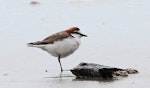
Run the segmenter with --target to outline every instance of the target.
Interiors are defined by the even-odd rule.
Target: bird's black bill
[[[83,34],[81,34],[81,36],[85,37],[89,37],[87,35]]]

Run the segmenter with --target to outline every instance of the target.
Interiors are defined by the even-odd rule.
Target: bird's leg
[[[60,64],[61,72],[63,72],[63,71],[60,59],[60,54],[58,58],[59,64]]]

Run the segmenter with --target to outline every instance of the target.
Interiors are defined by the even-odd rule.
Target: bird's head
[[[79,38],[83,37],[87,37],[87,35],[81,33],[79,28],[77,27],[72,27],[67,30],[66,31],[67,33],[74,37],[79,37]]]

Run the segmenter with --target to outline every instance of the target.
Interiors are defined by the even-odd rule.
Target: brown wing
[[[69,37],[71,36],[67,33],[63,31],[64,32],[59,32],[51,35],[44,39],[44,40],[31,43],[28,44],[37,45],[48,44],[52,44],[56,41],[60,41],[64,39],[65,38]]]

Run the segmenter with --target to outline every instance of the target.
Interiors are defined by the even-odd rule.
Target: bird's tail
[[[27,43],[28,47],[33,47],[37,45],[39,45],[40,41],[35,42]]]
[[[40,41],[35,42],[27,43],[28,47],[33,47],[42,48],[43,46]]]
[[[27,43],[28,48],[29,47],[33,47],[33,44],[31,43]]]

